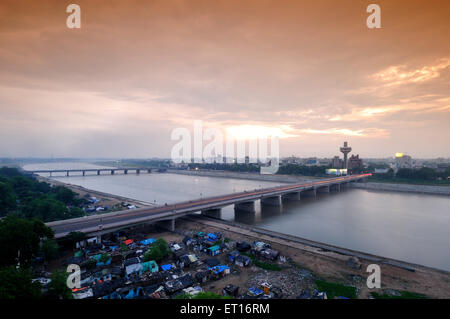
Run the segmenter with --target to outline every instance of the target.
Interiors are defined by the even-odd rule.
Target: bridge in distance
[[[130,167],[117,167],[113,168],[103,168],[81,169],[53,169],[31,170],[24,171],[33,174],[48,174],[51,176],[55,173],[64,173],[68,176],[70,176],[70,173],[82,173],[82,176],[86,176],[86,173],[93,172],[100,176],[102,172],[107,172],[113,175],[117,172],[123,172],[123,174],[128,174],[129,171],[133,171],[137,174],[144,172],[150,173],[154,170],[161,171],[165,171],[165,169],[159,168],[152,168]]]
[[[154,206],[83,217],[46,223],[50,227],[54,230],[56,238],[61,238],[73,231],[79,231],[91,236],[98,236],[129,227],[150,223],[157,223],[170,230],[175,230],[175,220],[186,215],[199,212],[208,216],[220,217],[220,208],[234,204],[236,214],[240,211],[255,212],[255,201],[260,200],[262,205],[281,206],[282,198],[293,200],[300,200],[302,194],[308,193],[309,195],[316,196],[317,192],[329,192],[333,190],[340,191],[341,186],[353,182],[365,181],[372,174],[360,174],[319,180],[296,184],[283,185],[279,186],[205,198],[161,206]]]

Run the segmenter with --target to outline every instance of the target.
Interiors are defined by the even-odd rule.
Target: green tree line
[[[4,167],[0,169],[0,218],[10,214],[25,218],[36,218],[46,222],[80,217],[85,214],[79,207],[85,204],[85,200],[78,198],[76,193],[65,187],[61,186],[51,187],[48,183],[40,182],[32,177],[23,175],[16,168],[10,168]]]

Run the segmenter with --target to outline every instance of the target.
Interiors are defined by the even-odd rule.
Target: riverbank
[[[177,229],[194,229],[208,232],[221,231],[224,236],[233,240],[263,241],[271,244],[274,249],[279,250],[281,255],[290,257],[295,264],[312,272],[315,276],[346,285],[350,285],[358,288],[358,298],[367,299],[372,291],[380,293],[380,289],[367,289],[366,280],[369,275],[366,271],[368,264],[378,264],[381,269],[381,289],[385,291],[389,290],[406,291],[414,292],[434,298],[450,298],[450,272],[363,253],[314,242],[292,236],[256,229],[258,228],[202,217],[188,217],[177,223]],[[359,269],[349,264],[349,259],[356,256],[360,265]],[[314,244],[309,246],[308,242]]]
[[[450,186],[435,186],[427,185],[405,184],[388,183],[376,182],[369,182],[365,183],[352,183],[350,187],[370,190],[383,191],[404,192],[415,193],[430,194],[437,195],[441,195],[450,196]]]

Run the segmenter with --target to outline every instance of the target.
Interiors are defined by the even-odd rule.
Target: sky
[[[171,132],[178,127],[193,130],[194,121],[201,120],[204,126],[243,135],[280,134],[280,156],[327,157],[339,155],[339,147],[346,141],[360,157],[388,157],[400,152],[419,158],[450,157],[450,2],[446,0],[374,0],[370,1],[342,0],[289,1],[283,0],[85,0],[28,0],[1,0],[0,8],[0,157],[169,157],[176,141],[171,140]],[[377,3],[381,9],[381,29],[370,29],[366,27],[367,5]],[[68,29],[66,7],[73,2],[81,7],[81,29]]]

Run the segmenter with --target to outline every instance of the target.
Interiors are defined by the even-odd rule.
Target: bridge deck
[[[152,207],[145,207],[137,209],[90,216],[47,223],[55,232],[55,237],[59,238],[63,237],[72,231],[80,231],[86,233],[105,233],[112,230],[147,222],[167,220],[174,219],[192,213],[204,210],[217,208],[249,201],[254,201],[265,197],[276,196],[294,192],[300,192],[306,190],[354,181],[366,178],[372,174],[357,175],[327,179],[299,184],[285,185],[251,191],[211,197],[162,206]],[[98,227],[102,225],[101,229]]]

